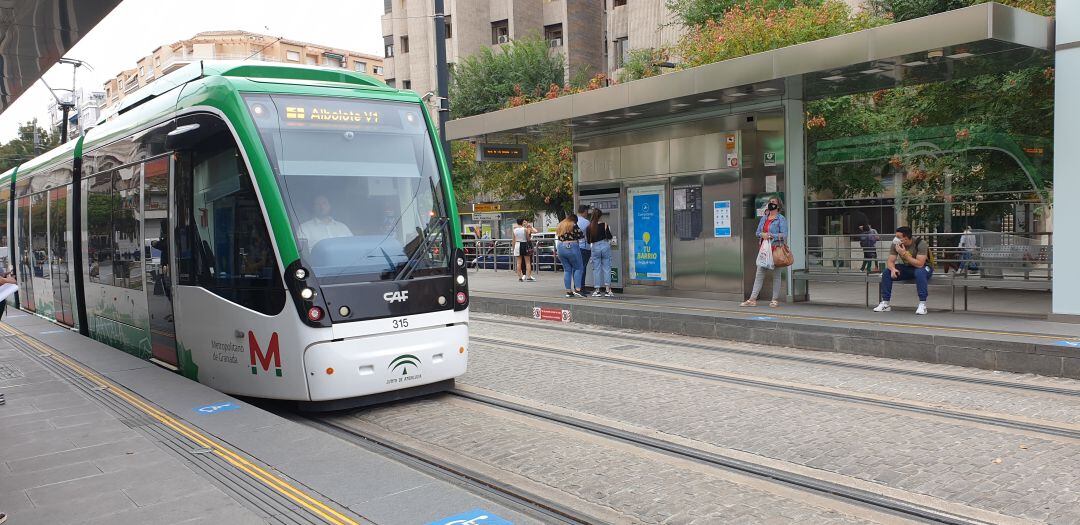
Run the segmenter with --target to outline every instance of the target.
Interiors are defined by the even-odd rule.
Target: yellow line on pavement
[[[237,454],[227,447],[136,397],[102,376],[5,323],[0,323],[1,326],[35,348],[108,391],[182,435],[201,447],[208,449],[235,467],[330,523],[337,525],[360,525],[357,521],[339,512],[278,477],[270,473]]]
[[[731,314],[742,316],[766,316],[780,319],[801,320],[820,322],[857,324],[858,325],[883,326],[902,328],[913,328],[949,332],[1000,335],[1016,337],[1024,337],[1051,340],[1079,340],[1080,336],[1052,335],[1021,332],[1003,331],[918,324],[914,323],[902,323],[848,319],[790,314],[778,314],[774,310],[758,311],[743,309],[734,310],[718,308],[693,307],[669,305],[664,304],[662,308]],[[512,296],[536,299],[553,302],[554,297],[498,292],[499,296]],[[613,306],[655,307],[658,305],[652,304],[621,301],[609,303]],[[479,294],[486,293],[478,289]]]

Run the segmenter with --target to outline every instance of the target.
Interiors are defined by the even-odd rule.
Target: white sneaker
[[[918,315],[926,315],[927,313],[927,308],[925,302],[920,302],[917,308],[915,313]]]
[[[602,297],[602,292],[598,290],[596,290],[589,295],[592,297]]]
[[[873,309],[874,312],[887,312],[891,311],[891,305],[886,301],[882,301],[878,306]]]

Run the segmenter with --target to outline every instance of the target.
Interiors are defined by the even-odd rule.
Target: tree
[[[840,0],[826,0],[815,4],[795,1],[794,6],[770,9],[765,2],[737,5],[726,10],[718,20],[710,19],[688,31],[677,46],[678,55],[683,56],[683,67],[692,67],[826,38],[881,25],[888,23],[888,19],[875,16],[868,12],[853,13],[850,7]]]
[[[989,0],[868,0],[866,5],[868,9],[879,15],[887,15],[898,21],[903,21],[988,2]],[[1055,0],[992,0],[1003,4],[1008,5],[1046,16],[1053,16],[1055,11]]]
[[[449,93],[454,119],[502,109],[514,94],[541,98],[552,86],[563,87],[565,57],[561,54],[552,52],[545,41],[537,37],[530,37],[516,40],[504,45],[497,51],[484,47],[478,53],[462,59],[454,68]]]
[[[630,51],[628,59],[624,64],[618,78],[619,83],[660,75],[663,72],[661,67],[657,64],[668,61],[668,56],[667,51],[650,48],[645,48],[636,50]]]
[[[51,134],[39,127],[36,119],[19,125],[18,137],[0,146],[0,174],[20,164],[24,163],[45,152],[50,150],[59,145],[59,136]],[[37,143],[35,143],[35,128],[37,132]]]
[[[573,200],[573,154],[571,145],[568,137],[542,137],[528,142],[529,160],[525,163],[476,162],[475,144],[460,141],[453,144],[453,182],[460,201],[467,201],[482,193],[500,200],[514,201],[524,210],[531,213],[543,211],[554,213],[561,218],[571,211]]]
[[[705,25],[709,21],[716,21],[722,18],[727,11],[736,6],[745,7],[760,7],[770,11],[782,8],[789,8],[799,4],[804,4],[812,6],[819,6],[823,0],[667,0],[666,5],[685,27],[691,28]]]

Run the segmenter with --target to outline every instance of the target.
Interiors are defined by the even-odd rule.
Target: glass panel
[[[199,285],[220,296],[256,311],[271,315],[280,312],[284,306],[286,298],[276,259],[254,187],[231,134],[214,116],[200,115],[188,118],[200,124],[200,131],[218,129],[184,154],[179,162],[176,185],[178,210],[177,247],[179,258],[181,284]]]
[[[47,206],[46,193],[36,193],[31,196],[31,244],[32,256],[31,263],[34,277],[45,278],[51,277],[48,255],[48,244],[47,235],[48,231]]]
[[[426,121],[417,105],[344,99],[277,96],[249,98],[255,119],[290,208],[294,232],[305,261],[321,279],[349,276],[349,280],[386,280],[448,273],[446,213],[438,170]]]
[[[74,324],[71,307],[70,282],[68,268],[67,225],[68,221],[67,212],[67,198],[69,185],[65,187],[51,190],[49,195],[50,201],[49,209],[50,219],[50,255],[53,273],[53,289],[55,304],[55,317],[59,321],[70,326]]]
[[[86,206],[88,239],[87,249],[89,270],[89,281],[109,285],[114,285],[113,272],[113,240],[112,209],[119,206],[118,199],[113,191],[112,174],[107,172],[96,175],[88,180],[88,193]]]
[[[114,241],[113,264],[115,286],[142,290],[142,267],[141,263],[142,241],[140,224],[136,217],[141,205],[141,180],[142,164],[113,171],[113,185],[118,206],[114,208],[112,221]]]
[[[25,290],[26,294],[20,293],[21,300],[29,310],[36,310],[33,298],[33,280],[27,277],[34,275],[31,268],[32,253],[30,246],[30,197],[23,197],[18,200],[18,246],[19,268],[17,274],[21,292]]]

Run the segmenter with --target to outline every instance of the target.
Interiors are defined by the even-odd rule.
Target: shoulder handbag
[[[774,268],[779,268],[791,266],[794,262],[792,253],[786,244],[781,244],[772,247]]]

